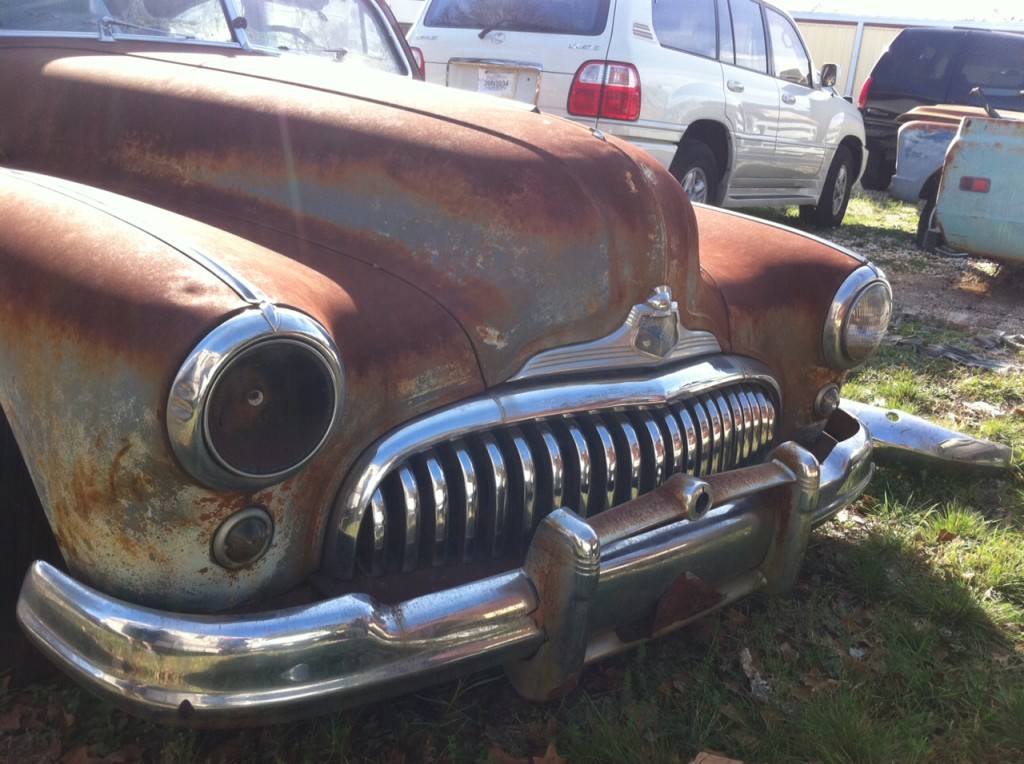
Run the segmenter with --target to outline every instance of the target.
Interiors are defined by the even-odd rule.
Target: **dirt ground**
[[[924,252],[916,247],[908,234],[905,244],[895,243],[890,235],[880,239],[858,225],[847,229],[838,229],[834,237],[836,241],[866,256],[884,269],[892,284],[894,296],[894,331],[898,333],[900,324],[907,322],[937,329],[953,329],[970,333],[978,340],[977,345],[989,355],[1001,348],[1015,356],[1024,342],[1024,263],[1002,263],[975,257]]]

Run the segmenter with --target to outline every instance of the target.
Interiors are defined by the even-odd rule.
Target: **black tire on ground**
[[[937,191],[933,189],[927,197],[925,204],[920,213],[915,240],[918,247],[928,251],[934,251],[935,247],[943,243],[941,234],[928,235],[930,230],[935,228],[935,211],[937,199]]]
[[[803,224],[821,227],[837,227],[841,224],[846,212],[855,177],[853,155],[847,147],[839,145],[828,171],[818,205],[800,205],[800,219]]]
[[[718,164],[712,151],[705,143],[694,139],[683,139],[671,166],[670,171],[686,192],[691,201],[708,204],[718,204],[720,173]]]
[[[864,189],[876,191],[883,191],[887,189],[891,182],[895,169],[887,160],[885,155],[876,151],[868,153],[868,158],[864,172],[860,180],[860,184]]]
[[[31,562],[41,558],[60,565],[60,555],[18,447],[4,413],[0,409],[0,646],[0,677],[6,677],[10,687],[20,687],[45,677],[54,671],[52,665],[32,647],[16,622],[15,607],[23,578]]]

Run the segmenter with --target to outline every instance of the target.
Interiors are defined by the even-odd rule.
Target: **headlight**
[[[310,317],[292,310],[267,307],[237,314],[207,335],[185,361],[174,381],[167,406],[167,427],[172,447],[184,467],[195,477],[211,487],[249,490],[278,482],[299,470],[320,450],[339,417],[344,391],[342,369],[336,348],[327,331]]]
[[[841,369],[848,369],[857,366],[873,354],[883,339],[887,330],[892,310],[892,296],[889,284],[884,275],[872,266],[865,265],[859,268],[848,277],[835,296],[824,326],[823,345],[824,354],[829,365]]]

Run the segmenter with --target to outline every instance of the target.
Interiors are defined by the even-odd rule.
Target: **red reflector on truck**
[[[991,184],[990,179],[967,176],[962,176],[959,182],[959,189],[963,191],[983,193],[989,193]]]

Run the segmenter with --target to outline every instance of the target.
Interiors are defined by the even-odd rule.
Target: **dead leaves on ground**
[[[539,757],[530,756],[525,758],[512,756],[497,747],[491,747],[490,754],[495,764],[567,764],[567,759],[558,755],[555,745],[551,742],[543,755]]]

